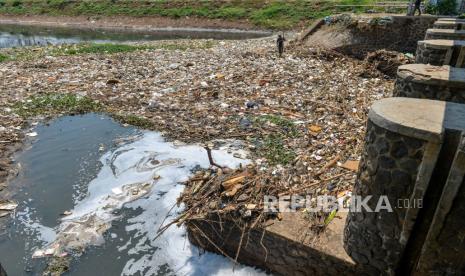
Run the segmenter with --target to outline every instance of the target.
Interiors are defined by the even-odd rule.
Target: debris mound
[[[414,62],[414,58],[412,56],[394,51],[390,51],[382,49],[383,50],[379,50],[372,52],[368,53],[365,59],[366,63],[370,69],[372,68],[377,70],[387,76],[391,78],[395,78],[397,72],[397,68],[401,65],[409,64]]]

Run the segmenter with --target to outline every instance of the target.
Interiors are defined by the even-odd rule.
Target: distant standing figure
[[[278,35],[277,41],[277,45],[279,54],[279,58],[280,56],[281,58],[284,51],[284,41],[286,41],[284,37],[285,36]]]
[[[421,1],[423,0],[415,0],[414,7],[413,15],[415,15],[415,14],[418,9],[419,15],[420,17],[421,15]]]

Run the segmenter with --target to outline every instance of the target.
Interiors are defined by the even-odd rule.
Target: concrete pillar
[[[439,66],[446,65],[450,65],[456,67],[464,67],[465,59],[465,41],[441,40],[424,40],[418,42],[416,54],[415,59],[416,57],[415,63],[419,63],[428,64]]]
[[[459,30],[463,30],[465,25],[465,22],[457,21],[436,21],[433,26],[434,29],[448,29]]]
[[[407,65],[403,65],[398,68],[396,81],[393,93],[393,97],[405,97],[414,98],[433,99],[461,103],[465,103],[465,69],[446,66],[433,66],[425,64],[409,64]]]
[[[441,101],[394,97],[380,100],[374,103],[368,115],[367,130],[359,171],[353,193],[354,199],[371,197],[366,205],[375,211],[380,199],[385,196],[393,210],[382,209],[377,212],[370,212],[363,207],[360,211],[351,209],[346,224],[344,236],[345,249],[354,260],[371,274],[407,275],[416,274],[430,275],[434,269],[464,273],[465,269],[464,263],[460,259],[464,256],[465,248],[462,241],[465,222],[458,214],[465,209],[465,201],[459,201],[462,197],[457,197],[453,204],[454,208],[438,208],[445,204],[449,207],[452,203],[448,201],[457,190],[457,183],[462,183],[465,156],[461,153],[453,156],[459,147],[460,133],[465,132],[465,105]],[[440,211],[444,209],[448,215],[452,209],[457,211],[457,216],[446,222],[455,225],[449,230],[460,231],[457,237],[453,237],[451,242],[445,242],[446,236],[441,234],[445,227],[439,219],[447,217]],[[444,245],[436,242],[438,237],[444,238]],[[448,249],[452,250],[445,257],[440,255]],[[460,254],[454,260],[452,252]],[[465,189],[462,184],[463,195],[465,198]],[[448,181],[452,182],[449,190]],[[439,221],[439,225],[431,222]],[[448,229],[447,234],[452,234]]]
[[[465,19],[461,19],[453,17],[448,17],[450,18],[438,18],[437,22],[438,21],[447,22],[464,22],[465,24]]]
[[[425,36],[425,40],[434,39],[438,39],[457,40],[465,40],[465,30],[442,29],[441,29],[428,29]]]

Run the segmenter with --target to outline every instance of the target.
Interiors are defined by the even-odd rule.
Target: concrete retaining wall
[[[360,58],[364,58],[367,53],[376,51],[382,49],[407,53],[414,53],[417,46],[417,41],[423,39],[427,29],[432,27],[437,18],[434,16],[389,16],[387,17],[370,19],[364,18],[360,19],[354,23],[347,26],[339,26],[338,23],[331,25],[324,25],[313,35],[309,36],[305,42],[308,46],[319,46],[333,49],[342,53],[354,56]]]
[[[441,40],[423,40],[418,42],[418,44],[415,58],[416,58],[415,62],[418,63],[436,65],[436,66],[449,65],[456,67],[463,67],[465,62],[465,41]]]
[[[433,26],[434,29],[450,29],[459,30],[463,30],[464,28],[465,23],[464,22],[450,21],[436,21]]]
[[[201,220],[190,220],[187,224],[188,236],[190,241],[196,245],[209,251],[229,256],[234,259],[238,251],[238,247],[242,244],[238,257],[238,262],[266,270],[276,275],[297,275],[301,276],[308,275],[360,275],[360,270],[345,252],[342,243],[342,236],[345,218],[341,219],[335,219],[321,235],[312,234],[307,221],[302,223],[302,217],[300,213],[283,213],[283,220],[270,221],[270,226],[265,228],[246,229],[246,235],[242,235],[242,228],[227,218],[212,214]],[[240,237],[244,236],[242,243]]]
[[[395,202],[400,198],[410,198],[413,190],[425,149],[426,141],[403,135],[390,131],[370,120],[368,120],[365,146],[362,156],[360,169],[354,189],[353,195],[365,197],[370,195],[374,196],[368,205],[374,210],[380,196],[387,195],[391,202]],[[357,263],[367,267],[366,271],[376,267],[377,271],[373,274],[392,274],[399,264],[405,245],[400,243],[403,221],[406,215],[406,209],[396,208],[394,212],[383,211],[379,213],[362,212],[358,213],[354,212],[349,215],[345,232],[345,246],[348,253]]]
[[[462,185],[465,168],[465,154],[458,144],[462,143],[465,151],[465,140],[459,135],[465,131],[465,105],[440,101],[400,98],[390,98],[377,101],[370,110],[365,146],[362,157],[359,175],[355,185],[354,196],[366,196],[373,195],[374,200],[385,194],[388,198],[395,212],[382,211],[378,213],[350,211],[345,230],[345,239],[347,251],[357,263],[377,269],[380,274],[412,275],[463,275],[465,268],[463,260],[465,248],[460,240],[464,237],[465,220],[461,219],[459,213],[465,210],[462,199],[465,195],[465,189]],[[399,199],[410,204],[408,208],[399,203]],[[378,201],[370,201],[369,206],[373,208]]]
[[[443,29],[428,29],[426,32],[425,38],[423,39],[427,40],[436,39],[457,40],[465,40],[465,30],[461,30]]]
[[[408,65],[404,65],[399,67],[393,95],[396,97],[406,97],[413,98],[432,99],[455,102],[458,103],[465,103],[465,69],[446,66],[442,66],[440,67],[422,64],[412,64]]]

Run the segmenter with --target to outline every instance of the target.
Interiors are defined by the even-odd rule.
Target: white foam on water
[[[32,219],[31,216],[34,212],[34,210],[32,210],[28,207],[24,207],[26,208],[22,211],[17,211],[17,217],[19,222],[27,226],[23,230],[28,237],[34,238],[45,243],[49,243],[53,242],[56,238],[56,234],[53,228],[47,227]]]
[[[73,248],[65,243],[75,244],[79,239],[62,238],[71,225],[79,225],[82,221],[91,222],[84,228],[71,228],[80,230],[84,229],[94,237],[82,244],[86,246],[101,242],[94,236],[103,234],[92,228],[92,223],[103,229],[102,224],[108,224],[117,217],[112,213],[123,206],[141,210],[140,214],[129,219],[125,230],[130,234],[129,242],[118,248],[118,252],[126,252],[130,258],[122,271],[122,275],[132,275],[139,272],[143,275],[153,275],[167,266],[177,275],[231,275],[234,266],[227,258],[211,253],[199,254],[199,250],[187,241],[185,229],[174,226],[170,228],[160,237],[156,239],[157,230],[169,211],[173,206],[184,187],[180,182],[187,180],[195,166],[207,168],[210,164],[205,149],[197,145],[175,146],[164,141],[160,134],[153,132],[144,132],[137,140],[128,142],[115,150],[104,154],[100,160],[103,166],[96,178],[89,183],[87,196],[76,203],[71,215],[63,218],[60,226],[56,229],[57,237],[49,246],[56,248],[57,244],[66,249]],[[232,168],[249,162],[235,157],[225,151],[213,150],[212,154],[216,163]],[[234,271],[234,275],[259,275],[261,271],[246,266],[237,266]],[[181,210],[175,208],[163,224],[169,223]],[[149,192],[131,196],[138,193],[142,184]]]

